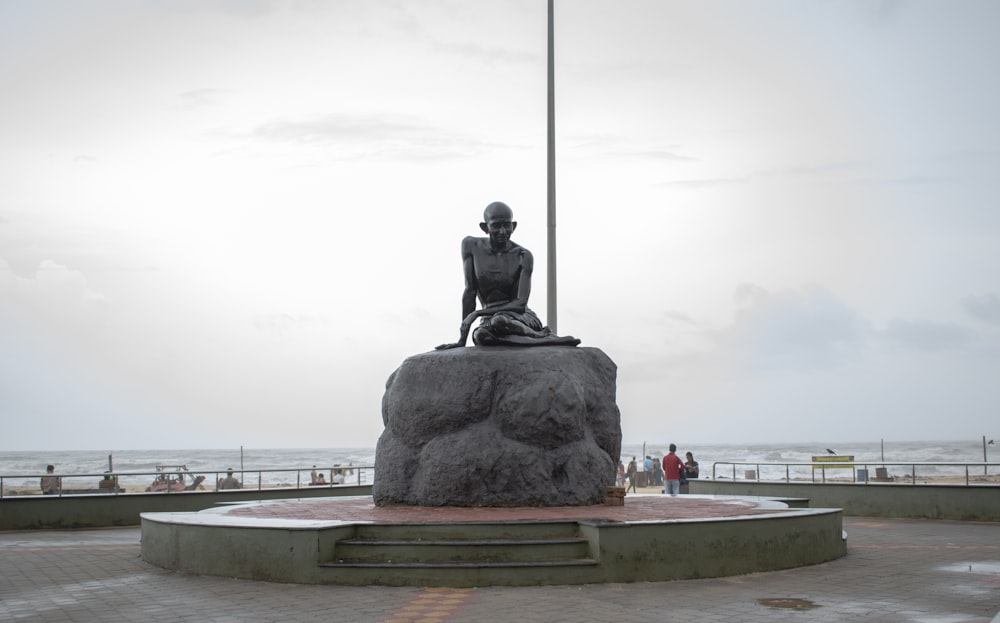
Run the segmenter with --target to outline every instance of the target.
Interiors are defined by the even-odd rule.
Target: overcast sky
[[[380,403],[386,379],[405,358],[456,338],[461,315],[460,238],[477,234],[484,206],[501,199],[515,210],[516,240],[536,253],[533,308],[546,318],[546,0],[427,0],[90,2],[6,0],[0,11],[0,450],[373,446],[382,430]],[[559,330],[607,353],[618,364],[618,396],[625,442],[709,443],[971,439],[1000,436],[1000,4],[992,0],[856,1],[556,0]]]

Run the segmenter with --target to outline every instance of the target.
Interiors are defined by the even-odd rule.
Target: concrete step
[[[357,539],[393,540],[449,540],[502,539],[521,540],[571,538],[578,537],[579,527],[578,522],[554,521],[490,522],[399,524],[382,523],[356,525],[353,537]]]
[[[389,562],[396,564],[413,562],[421,564],[479,562],[499,563],[538,562],[555,560],[584,559],[589,556],[589,543],[586,539],[577,537],[546,539],[364,539],[352,538],[338,540],[335,547],[335,561],[346,563],[378,563]]]
[[[594,583],[601,577],[598,561],[591,559],[570,559],[566,560],[527,561],[450,561],[422,562],[417,561],[401,562],[332,562],[320,564],[320,569],[331,583],[360,586],[378,585],[391,586],[438,586],[461,587],[494,586],[522,586]]]
[[[579,535],[579,526],[574,522],[521,522],[516,524],[478,522],[461,524],[368,524],[356,526],[353,534],[336,540],[319,568],[336,583],[360,585],[435,586],[537,585],[588,582],[599,576],[599,562],[591,556],[591,543]]]
[[[462,562],[454,561],[428,562],[396,562],[392,561],[374,562],[337,562],[321,563],[320,567],[335,569],[355,568],[360,569],[487,569],[536,568],[578,567],[595,566],[600,563],[593,559],[568,559],[566,560],[517,561],[466,561]]]

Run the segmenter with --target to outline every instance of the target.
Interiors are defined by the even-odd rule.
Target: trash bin
[[[857,469],[857,480],[861,482],[867,482],[868,478],[868,469]]]
[[[757,478],[757,474],[756,470],[745,470],[745,479],[748,480],[756,480]]]

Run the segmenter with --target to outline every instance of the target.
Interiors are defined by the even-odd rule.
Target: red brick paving
[[[624,522],[683,519],[721,518],[782,512],[786,509],[758,508],[752,501],[736,500],[719,500],[699,497],[650,495],[646,496],[626,496],[624,506],[592,505],[588,506],[491,508],[473,507],[426,507],[406,506],[376,507],[370,497],[333,498],[318,498],[299,500],[287,500],[233,508],[224,514],[232,516],[277,519],[367,521],[386,523],[411,522],[485,522],[531,520],[597,519]]]

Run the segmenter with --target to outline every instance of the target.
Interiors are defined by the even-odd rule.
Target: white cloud
[[[1000,325],[1000,297],[992,293],[979,295],[970,295],[964,301],[964,306],[967,313],[978,320],[989,324]]]
[[[723,341],[734,349],[736,358],[750,371],[798,370],[841,366],[858,358],[872,331],[868,321],[827,290],[816,286],[771,293],[757,286],[743,284],[737,290],[736,298],[743,305],[739,308],[732,328],[723,334]]]
[[[222,99],[230,93],[227,89],[207,88],[200,89],[188,90],[177,95],[177,107],[184,110],[196,110],[215,107]]]
[[[75,340],[90,339],[106,318],[111,302],[106,296],[91,289],[84,274],[51,260],[42,260],[33,276],[28,278],[20,277],[4,259],[0,257],[0,303],[25,323],[56,330],[64,337]]]
[[[926,351],[936,351],[961,347],[969,343],[972,339],[972,334],[968,329],[952,322],[938,322],[905,320],[896,318],[889,321],[884,331],[885,338],[891,343],[905,348]]]

